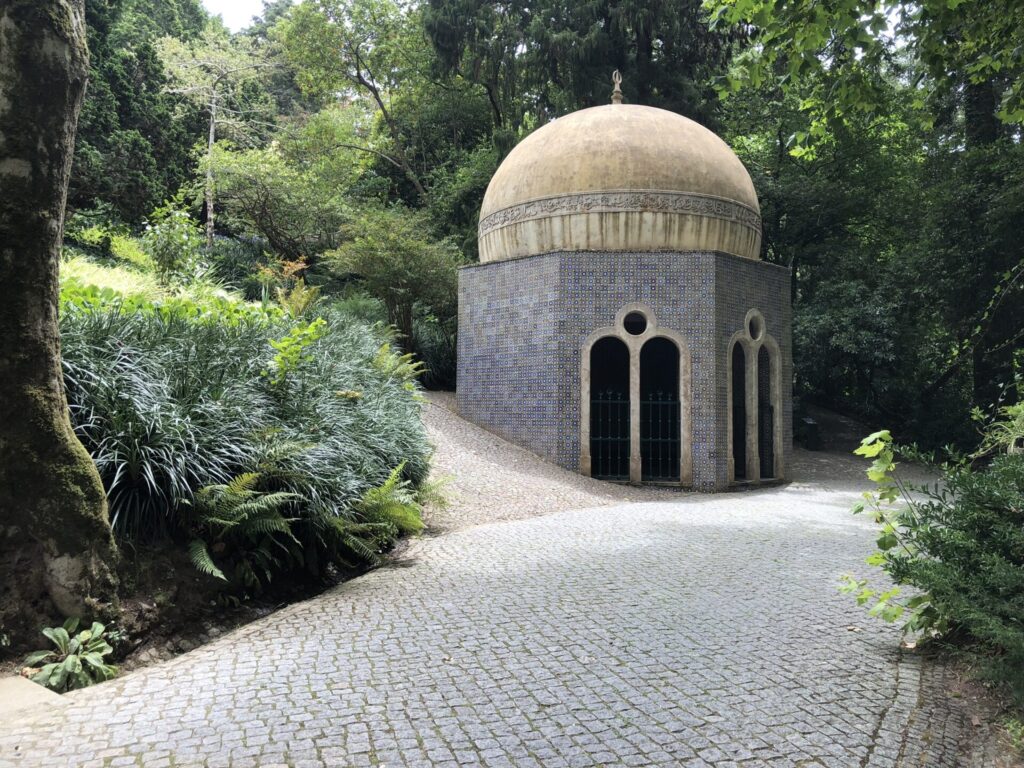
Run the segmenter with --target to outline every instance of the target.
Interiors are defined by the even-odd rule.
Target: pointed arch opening
[[[747,418],[746,395],[746,354],[744,346],[740,341],[736,341],[733,345],[730,357],[731,371],[731,388],[732,456],[734,468],[734,480],[739,481],[747,479],[747,448],[746,432]]]
[[[590,445],[591,475],[596,478],[610,480],[629,480],[630,472],[630,356],[628,347],[621,339],[614,337],[603,337],[593,344],[590,351]]]
[[[758,430],[759,479],[775,479],[775,412],[772,394],[772,361],[768,348],[762,345],[758,352],[757,378]]]
[[[681,425],[680,382],[680,350],[674,342],[665,337],[655,337],[647,341],[640,350],[640,448],[642,480],[658,482],[678,482],[680,478]]]

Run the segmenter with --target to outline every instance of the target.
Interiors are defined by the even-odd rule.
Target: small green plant
[[[399,379],[407,390],[411,391],[415,389],[415,381],[421,376],[424,371],[423,363],[416,360],[411,353],[399,354],[393,351],[389,343],[384,343],[379,349],[373,363],[378,372],[389,378]]]
[[[1024,722],[1019,717],[1013,716],[1008,716],[1002,722],[1010,748],[1020,755],[1024,755]]]
[[[301,498],[291,492],[266,492],[257,488],[262,478],[259,473],[250,472],[236,476],[229,483],[203,487],[197,495],[192,523],[193,539],[189,546],[190,559],[197,570],[216,578],[248,588],[257,588],[271,581],[276,571],[300,558],[299,542],[292,533],[291,525],[296,519],[283,516],[282,510]],[[225,567],[232,573],[231,579],[225,573]]]
[[[380,563],[380,552],[401,535],[418,535],[424,528],[419,494],[408,480],[401,478],[406,462],[401,462],[381,485],[368,489],[354,506],[355,520],[339,517],[334,519],[334,529],[342,548],[355,555],[361,560],[375,565]]]
[[[144,247],[156,265],[160,281],[165,285],[186,272],[195,265],[203,244],[203,238],[198,228],[192,220],[187,211],[180,209],[173,201],[156,209],[151,216],[143,239]]]
[[[270,344],[276,352],[270,366],[264,373],[273,387],[280,389],[285,385],[290,374],[294,373],[302,364],[310,361],[312,357],[307,350],[326,333],[326,323],[321,317],[311,322],[296,327],[283,337],[270,340]]]
[[[298,318],[309,314],[320,298],[320,287],[307,287],[303,278],[297,278],[293,286],[288,289],[278,287],[276,292],[278,304],[293,318]]]
[[[395,534],[418,535],[424,528],[418,494],[409,481],[402,478],[406,463],[402,461],[390,474],[386,481],[381,485],[366,491],[356,507],[359,518],[366,522],[387,524],[393,527]]]
[[[117,668],[104,660],[114,651],[108,640],[117,640],[120,636],[114,632],[107,632],[103,624],[95,621],[89,629],[78,632],[79,618],[69,618],[62,627],[46,628],[41,631],[55,646],[55,650],[40,650],[29,655],[25,661],[26,667],[33,668],[42,662],[48,662],[31,676],[31,680],[59,693],[86,687],[96,683],[111,679],[117,674]]]

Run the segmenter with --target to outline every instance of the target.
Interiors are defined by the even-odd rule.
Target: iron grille
[[[646,398],[641,399],[641,430],[640,439],[642,474],[642,479],[650,481],[678,481],[680,477],[680,404],[676,394],[658,391],[647,394]]]
[[[629,404],[628,394],[609,390],[596,393],[591,402],[591,475],[596,478],[608,480],[629,480],[630,439]]]

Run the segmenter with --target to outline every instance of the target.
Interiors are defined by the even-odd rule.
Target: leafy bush
[[[107,633],[104,625],[94,621],[89,629],[78,632],[79,618],[70,618],[60,627],[43,629],[42,633],[52,642],[56,650],[40,650],[29,655],[25,661],[25,666],[31,669],[41,662],[48,662],[31,677],[33,681],[59,693],[81,688],[113,678],[117,672],[117,667],[107,664],[105,658],[114,652],[107,639],[115,639],[115,633]]]
[[[275,353],[269,367],[262,372],[276,390],[281,390],[286,384],[290,375],[298,371],[303,364],[313,360],[312,353],[307,350],[323,336],[326,323],[321,317],[311,322],[296,326],[280,339],[271,339],[269,342]]]
[[[422,496],[403,475],[404,462],[394,469],[380,486],[369,488],[352,507],[351,517],[337,516],[323,521],[285,514],[302,510],[304,499],[296,493],[264,490],[280,472],[266,474],[253,472],[240,475],[227,484],[205,487],[198,492],[190,525],[193,538],[189,546],[190,558],[198,570],[247,591],[258,592],[273,581],[276,575],[305,565],[305,552],[299,537],[316,541],[314,552],[331,553],[333,561],[352,566],[379,562],[379,553],[401,535],[416,535],[423,531],[421,502],[434,492],[428,485]],[[284,454],[298,446],[284,445]]]
[[[367,491],[384,483],[396,466],[403,465],[402,479],[417,487],[427,474],[429,448],[421,421],[415,381],[419,368],[406,357],[391,351],[385,334],[334,310],[297,325],[280,310],[214,298],[202,303],[180,298],[156,302],[75,285],[64,290],[62,320],[65,379],[74,428],[96,462],[108,494],[112,524],[117,536],[139,539],[196,536],[193,505],[202,487],[229,486],[239,474],[260,473],[259,492],[295,494],[285,512],[302,552],[302,561],[282,562],[280,569],[299,568],[315,574],[332,562],[353,564],[363,557],[333,532],[360,522],[356,506]]]
[[[993,457],[958,457],[942,466],[942,481],[931,487],[904,484],[896,471],[896,457],[925,458],[912,449],[895,447],[887,430],[866,437],[857,453],[874,459],[868,475],[878,486],[855,511],[869,510],[881,528],[876,551],[867,562],[883,569],[897,586],[887,590],[874,590],[864,581],[848,577],[844,590],[856,593],[859,604],[871,604],[871,613],[889,622],[903,621],[903,630],[941,637],[955,629],[963,629],[990,654],[997,675],[1009,685],[1018,702],[1024,703],[1024,454],[1000,454]],[[1005,427],[1012,417],[988,434],[1013,434]],[[915,593],[904,596],[901,586],[913,587]]]
[[[428,223],[422,215],[396,208],[383,211],[366,211],[360,220],[352,224],[357,236],[336,250],[326,254],[329,263],[339,274],[357,276],[366,291],[380,300],[386,308],[389,323],[396,328],[406,345],[413,336],[413,317],[416,306],[442,317],[455,317],[457,269],[462,257],[450,242],[430,240]]]
[[[203,243],[202,235],[187,212],[170,203],[155,210],[147,227],[144,242],[145,249],[155,262],[161,282],[166,283],[190,271],[194,271]]]
[[[139,296],[155,300],[166,294],[166,288],[162,286],[151,272],[142,272],[130,267],[111,264],[102,264],[66,249],[60,268],[61,286],[73,283],[82,286],[94,286],[100,289],[107,288],[119,293]]]
[[[348,316],[359,322],[369,325],[387,325],[387,314],[382,302],[378,299],[358,291],[350,291],[345,295],[332,301],[332,311],[341,316]]]

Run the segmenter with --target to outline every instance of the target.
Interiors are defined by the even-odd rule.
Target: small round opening
[[[755,314],[750,317],[748,323],[748,331],[750,338],[756,341],[760,339],[763,331],[763,325],[761,317]]]
[[[629,312],[623,320],[623,327],[630,335],[641,335],[647,328],[647,319],[641,312]]]

